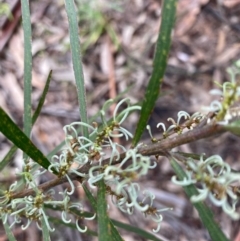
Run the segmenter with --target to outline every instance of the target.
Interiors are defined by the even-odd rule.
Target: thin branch
[[[157,143],[146,145],[144,145],[138,149],[140,154],[148,156],[151,155],[160,155],[166,151],[166,150],[170,150],[175,147],[191,142],[195,141],[212,136],[218,134],[219,134],[225,131],[222,125],[213,124],[211,125],[207,125],[200,129],[201,128],[196,128],[194,129],[179,135],[172,138],[167,138]]]

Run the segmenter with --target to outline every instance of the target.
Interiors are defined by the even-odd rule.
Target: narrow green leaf
[[[34,145],[31,141],[19,128],[11,119],[0,106],[0,131],[11,141],[19,148],[25,153],[33,159],[33,160],[46,169],[48,169],[49,165],[51,164],[41,151]]]
[[[162,11],[162,17],[160,30],[157,42],[155,55],[153,63],[153,71],[149,81],[143,101],[142,108],[139,120],[132,143],[133,147],[138,143],[145,129],[149,118],[152,112],[159,95],[160,89],[165,71],[171,42],[171,35],[173,26],[174,26],[176,10],[177,0],[164,0]]]
[[[106,193],[106,184],[105,186],[104,180],[100,180],[98,183],[97,205],[98,209],[97,208],[98,225],[98,235],[99,241],[111,241],[111,230],[108,216],[107,211],[107,204],[105,195]]]
[[[118,231],[115,227],[112,222],[109,218],[110,217],[106,217],[108,218],[108,221],[110,225],[111,230],[111,234],[112,240],[117,241],[123,241],[123,240]],[[89,190],[85,185],[83,185],[83,189],[84,189],[86,195],[95,211],[97,211],[99,207],[96,200],[95,199]]]
[[[86,185],[83,184],[82,186],[88,199],[89,200],[91,205],[96,212],[97,210],[97,202],[92,194],[89,190]]]
[[[31,82],[32,76],[32,63],[31,42],[31,35],[32,37],[31,29],[30,12],[29,5],[29,1],[27,0],[21,0],[22,14],[22,20],[24,36],[24,132],[28,138],[29,136],[30,138],[30,134],[32,126],[31,109],[31,98],[32,86]]]
[[[208,158],[208,156],[200,154],[192,153],[181,152],[177,151],[179,152],[171,152],[171,154],[175,155],[177,155],[175,154],[180,155],[186,158],[191,158],[195,160],[200,160],[200,158],[204,158],[202,159],[204,160]]]
[[[224,130],[225,128],[228,132],[229,131],[234,134],[238,136],[240,136],[240,120],[237,120],[227,125],[224,125]]]
[[[2,222],[7,236],[9,241],[16,241],[16,240],[12,232],[8,223],[6,222],[7,223]]]
[[[50,240],[50,235],[46,222],[44,218],[42,216],[41,220],[42,228],[43,241],[50,241],[51,239]]]
[[[4,167],[8,164],[11,158],[14,154],[18,148],[17,147],[16,145],[13,145],[3,159],[0,163],[0,171],[2,171]]]
[[[49,153],[48,152],[47,158],[50,160],[52,156],[56,154],[57,152],[61,150],[61,149],[65,144],[65,140],[63,141],[59,144]]]
[[[215,241],[230,241],[225,235],[220,228],[216,222],[215,222],[212,211],[202,202],[196,202],[198,203],[193,203],[194,206],[197,210],[202,221],[204,225],[208,231],[212,240]],[[173,159],[172,158],[170,162],[179,180],[183,180],[184,177],[188,177],[180,165]],[[194,195],[198,195],[198,191],[194,185],[190,185],[188,186],[183,187],[189,199]]]
[[[84,80],[82,64],[81,57],[80,40],[79,42],[78,27],[77,14],[75,8],[74,0],[65,0],[66,11],[67,13],[69,23],[70,41],[72,56],[73,66],[76,84],[77,85],[77,89],[80,112],[80,118],[82,122],[88,123],[87,111],[86,102],[86,98]],[[84,136],[88,138],[89,136],[88,132],[88,128],[83,126],[82,128],[83,128],[82,132]]]
[[[111,236],[113,241],[124,241],[124,240],[121,236],[119,232],[114,225],[111,219],[108,217],[108,221],[110,225]]]
[[[48,75],[47,80],[45,84],[44,89],[41,96],[37,106],[36,110],[33,115],[32,120],[32,124],[33,126],[36,121],[40,113],[42,108],[45,101],[46,96],[49,88],[49,86],[51,79],[52,74],[52,70],[51,70]]]
[[[46,97],[46,95],[48,91],[49,86],[51,78],[52,71],[50,71],[50,72],[47,79],[43,92],[40,99],[36,110],[32,118],[32,126],[35,123],[40,113]],[[0,171],[7,165],[11,158],[15,153],[17,149],[18,149],[16,145],[13,145],[10,149],[9,151],[4,158],[0,163]]]
[[[159,241],[163,241],[152,234],[142,229],[135,227],[131,226],[131,225],[120,222],[116,220],[111,219],[112,223],[116,226],[123,229],[134,233],[148,240]]]

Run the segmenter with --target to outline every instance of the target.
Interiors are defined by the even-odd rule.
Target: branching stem
[[[168,138],[156,143],[144,144],[138,148],[138,152],[143,155],[148,156],[155,155],[159,155],[166,156],[168,150],[170,150],[175,147],[188,143],[212,136],[221,133],[225,131],[223,126],[213,123],[214,124],[209,124],[201,128],[196,128],[180,135],[170,138]],[[38,186],[38,190],[46,191],[55,186],[68,182],[67,177],[57,178],[46,182]],[[27,190],[24,190],[20,192],[16,192],[11,194],[11,199],[19,198],[35,194],[35,192],[32,188]],[[123,153],[118,156],[112,157],[112,165],[115,165],[121,162],[125,157],[125,153]],[[88,162],[87,164],[78,169],[79,172],[87,174],[89,170],[92,166],[99,165],[98,163],[90,165]],[[76,174],[72,173],[68,175],[70,176],[71,180],[75,180],[81,182],[83,182],[85,178],[80,178]],[[104,160],[102,162],[102,166],[109,164],[110,159],[108,158]]]

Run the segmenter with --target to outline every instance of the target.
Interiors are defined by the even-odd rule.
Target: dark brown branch
[[[179,135],[172,138],[168,138],[161,141],[162,142],[146,145],[145,145],[139,148],[139,152],[143,155],[148,155],[146,156],[155,155],[160,155],[165,152],[163,151],[169,150],[175,147],[188,143],[205,138],[224,132],[224,127],[216,124],[212,124],[214,125],[207,125],[202,128],[196,128],[194,129]]]

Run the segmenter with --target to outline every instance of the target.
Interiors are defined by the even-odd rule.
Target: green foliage
[[[98,184],[98,188],[97,205],[97,214],[98,220],[103,220],[100,222],[98,222],[98,225],[99,241],[111,241],[112,239],[109,220],[107,212],[107,206],[105,194],[106,194],[106,186],[103,180],[100,180]]]
[[[152,112],[158,97],[161,90],[161,86],[163,78],[167,64],[168,54],[170,49],[172,29],[174,25],[175,21],[175,17],[177,2],[177,0],[167,0],[169,1],[164,1],[163,5],[161,26],[156,45],[156,50],[153,63],[153,69],[152,74],[149,81],[143,101],[141,113],[140,117],[135,134],[132,144],[134,146],[136,146],[140,139],[142,134],[146,127],[149,118]]]
[[[50,241],[50,237],[48,227],[46,222],[43,216],[41,219],[42,229],[43,241]]]
[[[32,41],[31,37],[32,35],[31,26],[30,15],[29,4],[28,0],[21,0],[22,14],[22,18],[24,37],[24,132],[28,138],[29,136],[30,138],[30,134],[32,126],[32,116],[31,109],[32,109],[31,102],[32,82],[32,53],[31,51],[32,47],[31,43]]]
[[[47,79],[43,92],[41,96],[37,107],[35,112],[34,113],[32,119],[32,125],[34,125],[40,113],[46,97],[48,90],[51,78],[52,71],[50,71],[50,72]],[[15,145],[14,144],[1,162],[0,165],[0,171],[8,164],[12,157],[14,155],[17,150],[17,146]],[[23,143],[19,143],[20,145]]]
[[[3,221],[4,228],[7,236],[9,240],[10,241],[16,241],[16,240],[12,232],[8,223],[6,222],[4,223]]]
[[[21,0],[22,8],[24,36],[24,132],[20,130],[7,114],[0,107],[0,130],[14,145],[0,164],[0,171],[8,162],[18,146],[25,154],[23,169],[18,174],[21,179],[13,183],[5,190],[1,190],[0,205],[0,217],[9,240],[16,240],[10,229],[22,221],[21,229],[26,229],[34,221],[42,231],[43,240],[50,241],[50,232],[55,231],[51,223],[59,223],[90,235],[97,235],[100,240],[123,240],[117,227],[130,231],[150,240],[161,240],[141,229],[110,219],[107,200],[108,195],[116,208],[128,215],[132,215],[136,211],[142,213],[144,218],[149,218],[156,223],[155,233],[159,232],[163,217],[161,213],[172,208],[157,209],[154,204],[154,196],[149,190],[142,190],[136,180],[157,166],[157,162],[150,159],[151,155],[162,155],[168,158],[177,177],[172,177],[172,182],[183,187],[189,199],[197,210],[204,225],[214,241],[228,240],[215,220],[212,211],[203,203],[207,198],[216,206],[221,207],[223,211],[233,219],[239,219],[240,217],[236,209],[240,191],[235,182],[240,179],[240,173],[233,172],[230,166],[217,155],[205,158],[201,155],[171,152],[172,148],[185,143],[226,131],[239,135],[239,109],[234,106],[240,97],[240,88],[238,80],[240,72],[239,62],[229,69],[230,81],[220,85],[221,90],[213,90],[212,93],[221,96],[221,100],[213,101],[207,109],[211,114],[211,118],[207,119],[205,115],[198,113],[191,115],[184,111],[178,112],[178,119],[168,118],[171,125],[167,128],[162,122],[156,126],[163,128],[162,138],[156,139],[151,132],[151,127],[147,127],[153,143],[146,145],[137,145],[145,128],[149,117],[158,97],[167,62],[175,16],[177,0],[165,0],[162,9],[162,21],[157,43],[153,64],[153,70],[141,107],[137,105],[132,105],[127,98],[119,100],[110,119],[106,119],[106,113],[115,100],[108,100],[94,117],[101,117],[101,126],[95,123],[91,126],[87,114],[87,108],[78,31],[77,11],[73,0],[66,0],[65,5],[69,23],[69,31],[73,65],[78,95],[81,122],[74,122],[64,126],[65,142],[54,150],[46,157],[32,142],[30,138],[31,128],[39,115],[45,99],[51,77],[50,73],[37,109],[32,117],[31,110],[31,73],[32,67],[31,44],[31,30],[29,4],[27,0]],[[97,3],[93,1],[83,1],[79,11],[80,19],[80,25],[84,22],[87,29],[83,29],[88,37],[88,45],[95,43],[104,30],[113,37],[115,33],[100,10],[92,5]],[[76,188],[73,181],[80,182],[94,213],[88,213],[84,211],[84,207],[80,200],[73,202],[72,195]],[[131,113],[141,109],[141,113],[135,136],[122,126]],[[98,224],[98,232],[88,231],[87,226],[80,226],[79,221],[95,220]],[[69,183],[69,188],[59,193],[57,201],[54,197],[52,188],[65,182]],[[39,185],[37,179],[47,171],[54,173],[56,178]],[[46,208],[61,212],[61,219],[47,217]],[[124,139],[124,143],[132,139],[133,147],[129,148],[115,141],[116,137]],[[93,193],[97,188],[97,198]],[[65,148],[60,150],[65,143]],[[106,158],[108,151],[110,156]],[[59,150],[60,154],[56,155]]]
[[[240,120],[237,120],[229,124],[224,126],[225,129],[238,136],[240,136]]]
[[[4,111],[1,107],[0,110],[0,120],[1,118],[0,127],[0,131],[11,141],[19,148],[22,150],[36,162],[43,167],[47,169],[49,167],[50,163],[46,157],[42,154],[40,150],[38,150],[28,137],[23,133]]]
[[[70,41],[72,53],[73,68],[74,70],[75,79],[77,87],[78,98],[79,104],[80,118],[83,122],[88,123],[87,111],[86,104],[86,97],[84,83],[84,79],[82,66],[81,57],[81,51],[80,47],[78,31],[77,18],[76,12],[73,0],[65,0],[66,10],[68,16],[69,24]],[[88,130],[83,126],[82,130],[85,137],[88,137]]]

